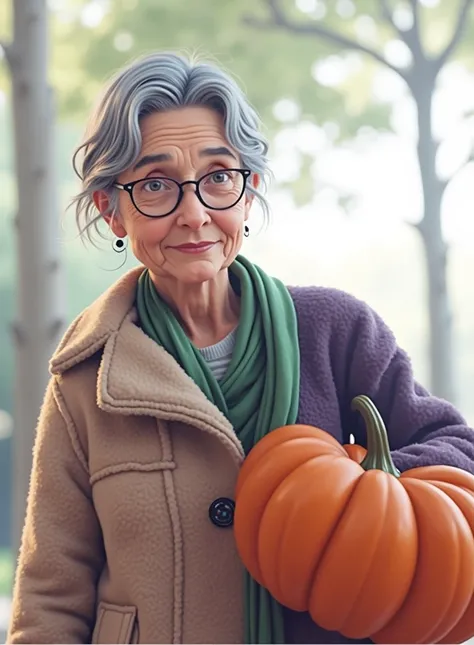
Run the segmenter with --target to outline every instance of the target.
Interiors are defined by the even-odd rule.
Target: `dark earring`
[[[117,238],[113,240],[112,245],[113,250],[117,253],[121,253],[127,250],[127,245],[124,239],[120,238]]]
[[[123,260],[119,266],[112,269],[103,269],[109,271],[115,271],[121,268],[126,264],[127,260],[127,243],[124,239],[120,238],[115,238],[112,243],[113,251],[119,254],[123,254]]]
[[[244,235],[245,237],[249,237],[250,231],[248,226],[246,224],[244,227]]]

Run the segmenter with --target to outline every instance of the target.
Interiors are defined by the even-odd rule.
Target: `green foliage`
[[[378,127],[387,125],[387,109],[374,103],[371,89],[373,73],[380,66],[365,54],[361,54],[364,64],[336,87],[325,87],[313,80],[311,73],[313,64],[330,56],[343,54],[341,46],[313,35],[300,35],[283,28],[262,28],[249,24],[249,20],[265,22],[271,17],[266,0],[223,0],[206,4],[176,0],[62,0],[51,3],[51,41],[52,57],[51,78],[58,91],[61,116],[78,118],[82,123],[106,78],[133,58],[152,51],[171,49],[213,57],[236,75],[271,129],[278,126],[273,114],[273,106],[280,98],[291,98],[300,105],[302,114],[311,116],[321,122],[329,118],[339,124],[342,136],[352,135],[363,123]],[[300,25],[319,25],[362,43],[382,53],[387,42],[399,37],[383,15],[380,0],[363,0],[340,2],[319,0],[315,4],[317,12],[324,8],[324,16],[319,13],[303,13],[292,0],[281,0],[280,4],[288,19]],[[419,7],[423,45],[431,52],[439,51],[451,37],[462,0],[441,0],[432,7]],[[472,39],[468,36],[474,32],[474,11],[470,11],[459,53],[463,62],[472,63]],[[11,37],[11,2],[0,3],[0,38],[7,40]],[[393,2],[392,6],[400,12],[409,3]],[[3,73],[0,83],[5,88],[7,84]]]
[[[4,2],[0,2],[0,43],[8,43],[11,39],[11,35],[12,31],[11,26],[11,19],[12,3],[6,1]],[[0,59],[0,90],[4,90],[8,88],[10,84],[8,71],[6,64],[2,65]],[[3,58],[3,52],[0,52],[0,58]]]
[[[323,103],[335,109],[340,102],[337,92],[325,90],[310,80],[310,65],[324,49],[322,45],[306,39],[297,39],[284,32],[258,33],[243,23],[243,16],[255,13],[255,3],[251,0],[223,0],[213,3],[212,10],[205,11],[200,3],[190,3],[183,0],[166,1],[142,0],[138,3],[130,0],[115,0],[113,8],[96,28],[84,27],[79,18],[67,25],[55,24],[54,72],[57,86],[61,88],[61,113],[83,118],[107,77],[115,70],[137,56],[156,50],[171,49],[213,57],[237,76],[246,88],[252,101],[260,110],[266,121],[273,122],[272,106],[281,97],[291,97],[301,104],[303,111],[314,112],[314,106]],[[132,45],[124,51],[119,50],[128,43]],[[75,74],[69,73],[73,66]]]

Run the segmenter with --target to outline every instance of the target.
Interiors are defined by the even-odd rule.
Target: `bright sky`
[[[275,142],[273,166],[276,177],[298,176],[297,150],[317,151],[317,160],[314,165],[315,184],[326,186],[316,196],[313,204],[303,210],[301,216],[309,228],[321,228],[321,217],[325,218],[325,225],[341,236],[386,236],[388,231],[398,229],[401,221],[415,222],[419,220],[422,208],[422,196],[416,156],[416,129],[415,108],[402,83],[393,72],[382,70],[376,77],[373,90],[374,100],[391,102],[393,134],[363,132],[352,145],[341,148],[334,148],[327,134],[335,124],[317,127],[308,123],[302,123],[283,132]],[[474,116],[465,117],[470,112],[474,115],[474,74],[470,74],[461,66],[452,64],[443,72],[434,101],[433,114],[435,135],[442,142],[437,159],[438,173],[444,178],[458,172],[446,190],[443,208],[443,229],[448,240],[457,246],[472,245],[474,238],[474,162],[463,167],[474,148]],[[288,225],[288,201],[280,195],[273,195],[272,202],[275,220],[273,227],[287,239],[290,232]],[[358,223],[352,227],[336,203],[337,190],[357,196],[350,211]],[[340,76],[339,62],[334,58],[333,65],[334,77],[331,77],[331,61],[326,61],[318,79],[328,84]],[[276,108],[282,117],[297,117],[297,108],[288,101]],[[300,244],[312,244],[311,235],[299,239]],[[327,248],[321,252],[334,253],[334,248]]]

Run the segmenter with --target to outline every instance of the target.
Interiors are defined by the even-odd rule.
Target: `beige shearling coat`
[[[77,318],[65,335],[51,362],[51,378],[39,418],[28,507],[13,597],[12,616],[7,639],[9,643],[230,643],[243,642],[243,568],[236,551],[232,529],[216,527],[209,519],[209,505],[218,497],[233,498],[235,483],[245,453],[230,424],[169,355],[137,327],[134,297],[140,269],[133,269]]]

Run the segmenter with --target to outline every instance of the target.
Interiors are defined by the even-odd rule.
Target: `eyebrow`
[[[133,168],[133,172],[144,166],[156,163],[160,163],[162,162],[171,160],[171,155],[166,153],[161,154],[147,155],[143,157],[137,162]]]
[[[220,146],[222,147],[208,148],[200,151],[199,156],[203,157],[212,156],[217,156],[221,155],[225,156],[229,156],[236,159],[236,157],[232,151],[228,148],[224,146]]]
[[[156,163],[160,163],[171,160],[171,155],[166,153],[162,153],[160,154],[146,155],[137,162],[133,168],[133,172],[147,165]],[[236,160],[236,157],[230,149],[224,146],[204,149],[199,152],[199,157],[222,156],[229,156]]]

